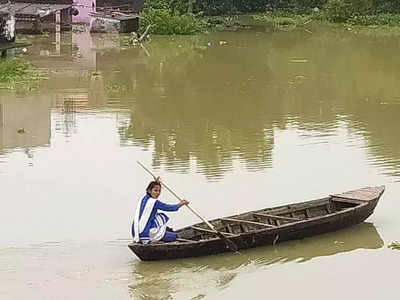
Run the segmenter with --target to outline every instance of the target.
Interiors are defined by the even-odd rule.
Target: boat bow
[[[385,189],[385,186],[378,186],[374,187],[367,187],[338,194],[331,195],[332,197],[348,199],[369,202],[380,198],[380,197],[383,193]]]

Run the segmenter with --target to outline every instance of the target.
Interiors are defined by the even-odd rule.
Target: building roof
[[[43,4],[73,4],[74,0],[0,0],[0,4],[3,3],[26,3]]]
[[[25,15],[43,17],[45,16],[61,10],[66,9],[72,6],[71,4],[60,4],[38,3],[27,3],[22,2],[18,3],[11,4],[11,10],[18,16],[27,16]],[[0,13],[10,13],[10,8],[7,6],[0,5]]]

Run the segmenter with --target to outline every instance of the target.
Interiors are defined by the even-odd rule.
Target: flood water
[[[62,34],[59,43],[55,36],[24,36],[33,44],[23,56],[48,76],[37,90],[0,91],[0,299],[244,299],[278,298],[283,299],[389,299],[397,296],[400,252],[387,246],[400,238],[400,120],[400,67],[398,56],[400,38],[356,34],[339,29],[310,26],[309,30],[275,31],[262,29],[237,32],[224,32],[192,37],[154,37],[142,47],[125,46],[124,40],[112,35],[92,35],[79,31]],[[136,164],[138,160],[148,166],[205,217],[209,219],[284,204],[309,200],[366,186],[386,185],[386,190],[372,216],[363,224],[334,233],[245,251],[240,255],[230,253],[200,258],[157,262],[142,262],[126,247],[130,240],[130,227],[137,202],[151,178]],[[199,222],[188,210],[171,213],[171,227],[178,228]],[[159,199],[172,204],[177,201],[165,189]]]

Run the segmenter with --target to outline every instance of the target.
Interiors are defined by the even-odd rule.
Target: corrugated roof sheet
[[[15,3],[12,5],[14,11],[17,16],[25,15],[36,16],[42,16],[50,14],[70,7],[73,5],[67,4],[55,4],[35,3]],[[0,13],[8,13],[10,9],[8,7],[4,8],[0,8]]]

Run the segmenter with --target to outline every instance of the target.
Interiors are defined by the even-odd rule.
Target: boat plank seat
[[[230,233],[234,233],[232,228],[230,224],[227,224],[226,227],[226,232]]]
[[[327,197],[317,200],[309,201],[308,203],[304,203],[288,205],[282,207],[260,211],[256,211],[258,212],[274,215],[284,216],[297,218],[295,217],[297,217],[302,219],[306,217],[305,209],[312,209],[312,210],[318,207],[322,207],[326,204],[330,202],[332,199],[332,197]]]
[[[207,233],[216,235],[217,233],[211,230],[202,228],[201,227],[191,226],[192,229],[203,233]],[[224,232],[219,232],[222,233],[223,235],[230,236],[234,236],[235,234]]]
[[[246,224],[240,224],[241,228],[242,228],[242,232],[246,232],[251,231],[251,227],[250,229],[249,226]]]
[[[231,222],[241,223],[250,225],[266,227],[272,228],[276,227],[276,226],[263,223],[259,222],[250,221],[246,220],[242,220],[231,218],[221,218],[222,221]]]
[[[301,220],[300,218],[288,217],[274,215],[262,213],[253,213],[253,215],[267,218],[276,220],[289,221],[297,221]]]
[[[331,214],[332,213],[332,209],[330,208],[329,204],[326,204],[326,210],[328,214]]]

